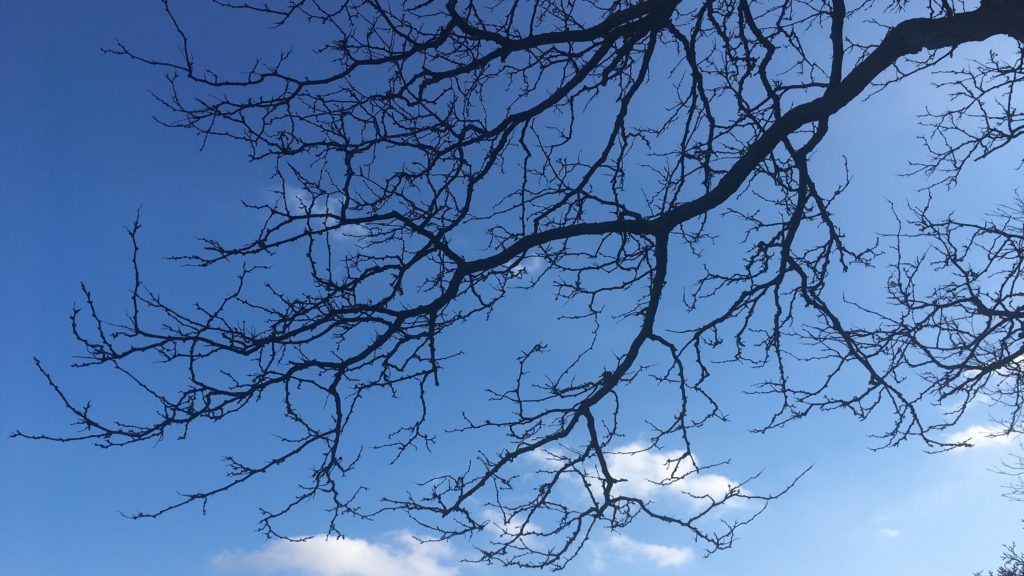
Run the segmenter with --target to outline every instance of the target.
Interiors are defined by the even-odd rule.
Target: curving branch
[[[239,266],[238,280],[219,301],[185,309],[167,302],[140,277],[138,220],[130,230],[135,277],[127,319],[111,322],[84,290],[86,306],[72,314],[72,328],[87,352],[83,366],[108,366],[157,405],[155,419],[105,421],[46,376],[84,432],[74,436],[20,435],[118,446],[159,439],[276,402],[290,433],[281,449],[255,465],[229,457],[227,481],[140,516],[158,516],[302,461],[313,469],[294,497],[262,514],[261,529],[278,536],[277,520],[307,503],[327,501],[329,532],[341,534],[344,519],[401,510],[442,539],[471,536],[485,561],[532,567],[564,567],[597,529],[617,530],[642,517],[680,527],[712,551],[732,546],[735,532],[793,485],[772,492],[711,473],[716,465],[698,464],[691,432],[726,416],[715,365],[734,361],[762,370],[766,378],[751,389],[774,402],[755,431],[766,432],[817,411],[846,410],[863,419],[878,411],[892,416],[881,437],[887,446],[916,438],[939,450],[949,445],[935,434],[954,424],[972,398],[999,390],[1018,423],[1019,385],[1006,383],[1022,352],[1014,267],[974,271],[977,249],[995,263],[1015,256],[1020,234],[1008,225],[976,228],[918,213],[919,237],[931,236],[956,280],[922,301],[914,291],[924,258],[899,259],[889,292],[899,314],[838,303],[828,280],[880,260],[881,248],[848,246],[832,203],[850,184],[824,191],[815,179],[814,152],[829,135],[829,120],[865,93],[956,59],[956,47],[1002,36],[1024,43],[1024,6],[1018,0],[986,0],[971,11],[944,1],[814,5],[787,0],[492,3],[453,0],[389,5],[370,0],[286,1],[255,4],[216,1],[226,9],[264,13],[283,34],[304,26],[323,27],[335,36],[316,56],[280,55],[238,76],[223,76],[201,65],[179,17],[166,7],[183,49],[177,61],[152,58],[120,45],[110,51],[168,72],[165,124],[244,143],[253,159],[272,159],[280,189],[274,201],[250,206],[265,216],[253,240],[235,246],[208,239],[202,252],[179,260],[200,267]],[[553,295],[566,305],[560,324],[590,326],[591,342],[566,343],[542,335],[518,357],[519,371],[485,390],[494,414],[468,401],[461,423],[433,422],[434,402],[451,383],[444,370],[459,353],[452,341],[522,290]],[[1021,131],[1012,99],[1023,61],[1018,57],[998,65],[963,64],[968,79],[951,83],[962,102],[935,114],[925,173],[958,173],[964,162],[1009,145]],[[441,433],[486,447],[401,494],[379,494],[358,478],[380,452],[390,465],[441,442]],[[670,415],[657,410],[637,423],[624,408],[634,388],[653,385],[672,395]],[[906,18],[861,43],[848,37],[887,8]],[[625,478],[630,458],[657,458],[665,473],[657,478]],[[273,262],[306,262],[307,280],[274,277]],[[160,362],[177,377],[153,383],[137,370],[146,361]],[[820,371],[814,382],[794,381],[789,367],[807,362]],[[709,255],[716,236],[736,243],[728,259]],[[651,496],[650,485],[684,499],[672,506]],[[402,415],[402,422],[381,430],[374,414]],[[987,276],[1003,278],[995,295],[978,285]],[[959,407],[936,415],[933,404],[953,398]],[[961,128],[988,110],[977,132]],[[981,316],[987,324],[964,328],[965,318]],[[1013,237],[985,243],[1000,231]]]

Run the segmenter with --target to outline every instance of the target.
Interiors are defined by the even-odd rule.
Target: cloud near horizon
[[[375,544],[363,539],[351,538],[341,539],[319,535],[300,542],[281,540],[272,541],[255,551],[220,553],[211,562],[218,571],[228,573],[255,574],[286,574],[290,576],[454,576],[458,569],[449,563],[454,562],[454,551],[448,543],[424,543],[417,540],[411,533],[404,531],[390,535],[389,543]]]

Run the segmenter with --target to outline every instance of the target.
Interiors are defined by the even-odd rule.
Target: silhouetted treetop
[[[172,304],[141,276],[139,222],[132,229],[135,280],[126,316],[104,314],[89,293],[71,320],[88,359],[144,393],[155,408],[107,419],[47,376],[84,431],[62,439],[118,446],[178,435],[201,423],[230,427],[233,415],[275,405],[289,434],[256,463],[230,457],[226,480],[139,516],[157,516],[299,463],[309,471],[290,498],[262,510],[262,530],[277,535],[276,522],[305,503],[328,508],[328,531],[343,532],[342,518],[401,510],[442,539],[470,536],[485,560],[520,566],[559,567],[574,557],[595,529],[619,529],[642,517],[680,527],[711,551],[731,546],[735,531],[781,493],[713,473],[694,456],[691,432],[726,415],[721,399],[744,384],[720,377],[724,363],[753,369],[760,376],[744,390],[764,396],[766,413],[747,427],[764,432],[818,411],[842,410],[886,425],[879,433],[885,446],[916,438],[932,449],[949,448],[945,432],[980,394],[1006,403],[1006,430],[1018,426],[1023,387],[1018,359],[1024,352],[1024,302],[1016,284],[1024,257],[1020,208],[1012,205],[980,225],[915,209],[897,235],[856,247],[841,232],[861,217],[834,208],[848,186],[843,167],[814,162],[814,153],[829,135],[829,120],[855,100],[913,75],[938,69],[948,108],[922,111],[926,146],[907,156],[926,185],[955,186],[963,166],[1015,143],[1024,123],[1015,101],[1024,69],[1024,3],[1018,0],[810,2],[788,0],[502,1],[270,0],[253,4],[215,0],[223,9],[262,13],[282,38],[329,38],[315,54],[282,53],[241,73],[226,72],[189,42],[185,4],[168,6],[169,25],[181,36],[177,55],[145,54],[119,44],[112,52],[167,72],[162,121],[209,138],[237,139],[253,158],[273,163],[279,185],[275,199],[250,205],[265,218],[248,242],[210,240],[186,264],[240,269],[236,284],[192,307]],[[446,371],[481,321],[516,301],[559,300],[558,332],[586,335],[579,341],[539,330],[528,345],[492,343],[516,361],[519,370],[481,374],[460,385]],[[458,467],[411,480],[399,493],[379,493],[359,471],[384,472],[371,453],[395,462],[439,443],[467,443]],[[873,265],[892,265],[892,278],[865,302],[834,287]],[[651,388],[665,399],[639,419],[623,408]],[[959,46],[979,41],[993,49],[987,62],[961,59]],[[654,458],[657,478],[626,478],[633,461]],[[659,505],[651,485],[683,493],[687,505]],[[484,394],[491,402],[460,405],[453,384]],[[137,367],[160,362],[158,377]],[[460,419],[430,417],[454,408]]]

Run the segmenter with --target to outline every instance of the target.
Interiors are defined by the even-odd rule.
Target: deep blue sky
[[[99,52],[117,38],[140,48],[173,49],[173,41],[156,1],[75,1],[6,2],[0,22],[0,64],[4,87],[0,92],[0,245],[3,251],[0,338],[0,430],[65,431],[68,420],[32,365],[37,355],[57,377],[116,405],[119,399],[102,374],[71,372],[66,365],[78,351],[66,321],[83,280],[110,307],[122,306],[128,289],[128,246],[123,228],[141,206],[149,277],[174,295],[202,286],[198,279],[159,258],[195,248],[194,238],[214,232],[228,237],[249,230],[252,222],[239,203],[265,193],[271,182],[269,167],[249,164],[239,146],[213,141],[202,152],[194,135],[161,127],[150,118],[160,110],[147,91],[160,88],[159,73]],[[742,532],[735,549],[711,557],[686,559],[680,550],[693,545],[684,534],[644,525],[625,533],[629,540],[597,535],[594,550],[585,554],[566,572],[585,575],[597,569],[654,574],[858,575],[876,572],[963,576],[996,564],[1002,544],[1019,539],[1024,507],[999,497],[1001,478],[989,471],[1012,447],[1001,443],[943,455],[926,455],[916,446],[871,453],[870,426],[829,414],[763,437],[728,429],[707,431],[709,446],[755,470],[765,467],[777,484],[812,463],[815,469],[788,495]],[[0,438],[0,573],[24,576],[257,573],[255,565],[289,574],[331,574],[317,567],[322,558],[347,558],[351,550],[271,547],[255,531],[255,496],[284,487],[268,480],[211,503],[207,515],[192,507],[153,521],[128,521],[119,514],[164,504],[178,490],[193,488],[218,478],[223,443],[247,439],[245,428],[228,438],[201,429],[193,441],[100,451],[86,445],[57,445]],[[851,194],[869,232],[884,226],[883,195],[898,198],[908,183],[896,178],[915,144],[912,116],[928,98],[927,85],[916,82],[846,110],[835,120],[823,161],[848,155],[855,181]],[[465,549],[412,551],[395,532],[413,528],[395,518],[352,526],[350,534],[369,543],[362,557],[407,558],[444,572]],[[975,205],[995,206],[1012,192],[1011,159],[998,159],[964,179]],[[487,350],[478,350],[458,369],[467,375],[487,369]],[[987,423],[984,407],[971,410],[964,425]],[[462,565],[460,574],[510,572]],[[228,50],[235,41],[229,28],[216,41]],[[220,31],[226,22],[206,21],[201,26]],[[478,344],[468,335],[464,346],[472,352]],[[323,527],[311,524],[304,531],[312,534]]]

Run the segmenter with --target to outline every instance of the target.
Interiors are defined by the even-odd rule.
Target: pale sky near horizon
[[[189,291],[188,274],[160,258],[194,249],[196,237],[249,231],[253,222],[240,208],[240,200],[264,193],[271,184],[268,167],[247,162],[243,148],[214,140],[202,152],[194,134],[162,128],[150,118],[160,110],[147,91],[161,88],[159,73],[99,52],[118,38],[138,47],[174,48],[158,2],[42,0],[5,3],[0,18],[0,59],[4,88],[0,93],[0,237],[5,271],[0,275],[0,367],[0,574],[27,576],[176,576],[214,574],[317,576],[465,575],[520,574],[526,571],[461,563],[473,551],[465,541],[428,545],[416,544],[417,528],[398,515],[350,525],[351,538],[337,543],[317,538],[301,544],[267,540],[255,531],[260,494],[290,488],[272,477],[210,503],[205,515],[194,505],[156,520],[130,521],[120,515],[168,503],[178,491],[208,485],[221,475],[221,442],[259,440],[257,426],[235,430],[226,439],[215,429],[199,430],[189,443],[166,441],[105,452],[84,444],[51,444],[6,438],[14,430],[66,432],[69,419],[32,365],[35,355],[61,380],[105,390],[103,378],[66,367],[79,351],[66,321],[83,281],[113,310],[126,301],[129,249],[123,229],[141,206],[150,275],[174,293]],[[706,558],[687,533],[641,522],[619,534],[600,534],[565,573],[680,575],[844,576],[893,573],[966,576],[997,565],[1003,545],[1020,540],[1024,505],[1001,497],[1004,478],[991,471],[1016,448],[1011,441],[983,441],[971,449],[929,455],[915,444],[874,452],[879,421],[859,422],[844,414],[825,414],[765,435],[747,434],[743,425],[702,430],[708,461],[734,457],[735,467],[721,474],[737,478],[764,470],[757,489],[768,491],[783,486],[808,465],[814,468],[786,495],[740,532],[734,548]],[[861,210],[866,231],[886,229],[885,197],[905,202],[900,177],[919,131],[912,119],[928,96],[925,82],[903,85],[837,115],[819,161],[848,156],[854,183],[849,193]],[[969,194],[973,210],[990,209],[1010,199],[1018,177],[1011,154],[969,170],[957,194]],[[464,374],[486,371],[488,351],[467,335]],[[957,433],[977,432],[989,423],[985,405],[972,406]],[[324,526],[299,520],[295,534],[318,534]],[[492,322],[514,321],[515,305]],[[649,461],[622,463],[640,470],[657,466]],[[671,492],[650,492],[673,503]]]

